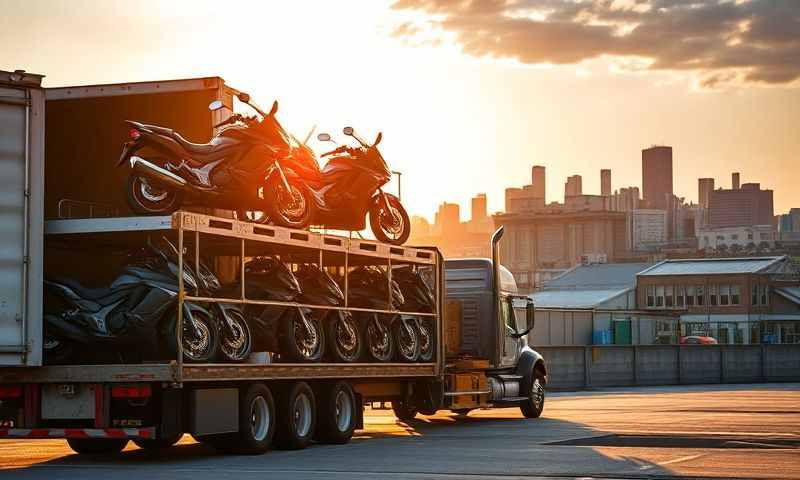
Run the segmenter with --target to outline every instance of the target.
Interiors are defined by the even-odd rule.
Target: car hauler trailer
[[[325,443],[345,443],[362,423],[363,404],[389,401],[401,420],[446,409],[462,412],[477,408],[518,405],[526,417],[537,417],[542,411],[547,373],[543,358],[527,345],[526,335],[533,326],[533,308],[528,299],[517,295],[512,275],[500,266],[496,252],[502,229],[493,238],[494,259],[443,261],[437,249],[394,246],[367,240],[248,223],[203,213],[181,211],[167,217],[121,217],[111,193],[90,198],[78,188],[70,189],[84,198],[71,198],[39,190],[38,195],[51,203],[47,221],[42,222],[44,207],[29,207],[15,220],[41,250],[19,260],[17,269],[3,274],[3,290],[26,274],[31,287],[24,293],[31,307],[15,317],[0,316],[3,351],[17,342],[13,366],[0,367],[0,438],[66,438],[78,453],[119,452],[131,439],[144,448],[161,448],[173,444],[184,432],[227,453],[260,453],[269,448],[273,439],[280,448],[303,448],[313,439]],[[435,306],[431,313],[314,305],[301,305],[308,308],[339,308],[390,315],[411,315],[433,319],[435,352],[432,361],[417,363],[281,363],[257,358],[241,364],[185,364],[180,351],[172,360],[153,363],[89,365],[42,365],[42,288],[40,271],[70,274],[102,285],[122,252],[159,236],[170,237],[197,264],[200,258],[211,259],[218,270],[239,271],[241,295],[212,298],[203,297],[183,285],[183,256],[179,255],[178,296],[182,301],[221,301],[234,304],[279,304],[246,298],[244,259],[262,255],[275,255],[288,264],[311,262],[343,273],[343,289],[348,299],[347,271],[360,265],[375,265],[390,274],[397,266],[410,265],[432,269]],[[46,172],[55,172],[51,182],[67,182],[76,174],[92,175],[91,170],[74,168],[70,176],[57,165],[44,165],[45,185],[49,185]],[[125,91],[127,86],[112,85],[83,88],[82,94]],[[20,157],[7,159],[25,166],[32,186],[35,162]],[[25,237],[3,238],[4,246],[24,248]],[[104,135],[84,142],[121,144]],[[226,96],[221,80],[213,86],[211,95]],[[69,89],[58,89],[54,101],[70,98]],[[99,166],[101,161],[92,154],[88,146],[86,161]],[[55,123],[52,117],[46,128],[66,130],[67,126]],[[21,290],[7,289],[2,294],[23,298]],[[46,163],[67,161],[48,152]],[[119,93],[117,117],[126,116]],[[38,90],[39,83],[35,83],[16,90]],[[169,93],[157,98],[153,101],[169,103]],[[35,192],[35,188],[16,188],[20,194]],[[147,83],[152,90],[171,82]],[[175,333],[180,332],[181,316],[178,311]],[[47,140],[64,145],[70,140]],[[71,218],[96,215],[107,218]],[[37,140],[29,133],[29,145]],[[71,108],[83,108],[80,101]]]

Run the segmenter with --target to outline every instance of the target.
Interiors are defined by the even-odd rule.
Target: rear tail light
[[[112,386],[111,393],[112,398],[149,398],[152,394],[152,390],[150,384],[134,384],[130,385],[122,385]]]
[[[0,399],[17,398],[22,397],[22,387],[19,385],[5,385],[0,387]]]
[[[134,141],[138,140],[141,136],[141,134],[137,129],[133,128],[129,131],[129,137]]]

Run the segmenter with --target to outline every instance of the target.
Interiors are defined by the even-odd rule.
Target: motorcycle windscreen
[[[279,157],[285,157],[290,153],[293,147],[291,136],[284,129],[273,115],[269,115],[261,121],[257,128],[259,134],[268,145],[276,149]]]

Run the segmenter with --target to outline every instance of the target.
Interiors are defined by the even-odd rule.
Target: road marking
[[[661,466],[673,464],[692,460],[707,455],[705,452],[700,454],[690,455],[666,461],[661,462],[657,462],[656,464],[647,465],[640,467],[640,470],[647,470],[655,467],[656,466]]]

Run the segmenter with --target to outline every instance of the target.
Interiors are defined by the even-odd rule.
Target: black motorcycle
[[[358,324],[350,312],[342,310],[311,309],[310,316],[319,320],[324,327],[328,341],[328,351],[332,361],[337,362],[356,362],[361,358],[363,344]],[[301,264],[296,273],[302,290],[300,301],[305,304],[316,305],[343,306],[345,296],[336,281],[325,271],[313,264]]]
[[[254,336],[255,351],[266,351],[279,353],[281,361],[312,362],[320,361],[325,351],[325,335],[321,320],[318,316],[310,315],[308,310],[294,306],[247,304],[245,311],[253,330]],[[287,302],[300,302],[302,290],[297,278],[287,266],[275,257],[259,257],[248,262],[245,266],[245,294],[248,299]]]
[[[321,156],[333,156],[321,170],[312,152],[305,145],[295,149],[282,163],[290,180],[299,179],[313,204],[312,215],[309,222],[314,225],[322,225],[329,229],[357,231],[363,230],[366,225],[365,219],[368,215],[371,228],[377,240],[401,246],[409,237],[411,228],[408,214],[398,198],[380,189],[390,181],[392,173],[377,147],[382,138],[382,133],[378,134],[374,142],[369,144],[356,134],[351,127],[345,127],[344,133],[358,141],[361,146],[356,148],[341,146]],[[317,138],[321,141],[332,141],[329,134],[321,133]]]
[[[364,329],[367,358],[381,362],[389,362],[396,356],[400,361],[413,362],[419,359],[421,345],[419,331],[414,317],[368,312],[356,312],[357,318]],[[388,275],[379,266],[356,267],[349,273],[349,306],[382,310],[399,309],[405,301],[396,280],[389,281]],[[391,305],[389,301],[389,292],[391,282]]]
[[[70,279],[45,279],[44,352],[45,364],[59,364],[81,362],[111,362],[137,363],[147,359],[162,358],[166,351],[169,360],[177,356],[176,315],[178,304],[177,264],[171,261],[168,254],[150,245],[131,255],[129,262],[108,288],[88,288]],[[182,307],[183,317],[182,347],[184,360],[190,362],[208,362],[216,355],[219,341],[217,325],[212,314],[200,306],[186,301]],[[184,283],[191,288],[196,288],[196,277],[186,270],[183,275]],[[84,357],[83,353],[91,351],[91,357]]]
[[[131,168],[126,190],[129,205],[137,213],[146,215],[169,214],[179,209],[187,198],[192,202],[205,206],[235,210],[239,219],[263,222],[270,218],[280,219],[283,225],[304,228],[310,219],[310,204],[305,190],[300,188],[296,180],[286,176],[280,163],[297,145],[297,141],[283,129],[276,119],[277,101],[266,114],[244,93],[239,93],[238,98],[256,111],[261,118],[234,113],[226,120],[213,127],[222,129],[206,144],[191,143],[172,129],[128,120],[130,140],[125,144],[117,165],[128,162]],[[212,111],[224,108],[221,101],[213,101],[209,107]]]
[[[408,312],[434,313],[435,299],[433,285],[433,275],[430,267],[425,267],[405,265],[392,269],[392,279],[398,283],[404,299],[401,310]],[[431,362],[435,353],[436,341],[436,326],[432,317],[409,317],[415,321],[420,334],[420,353],[419,360],[423,362]]]
[[[246,361],[252,350],[252,337],[250,328],[242,309],[238,306],[216,302],[211,302],[207,308],[214,316],[219,329],[220,342],[218,359],[224,363],[238,363]],[[192,261],[184,257],[183,267],[196,282],[194,293],[200,296],[213,297],[221,293],[222,287],[217,277],[201,259],[197,265]],[[177,265],[178,257],[178,249],[168,240],[162,237],[163,248],[158,249],[168,255],[170,264]]]

